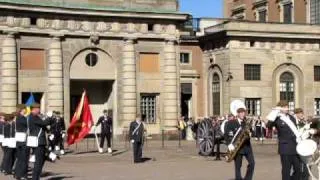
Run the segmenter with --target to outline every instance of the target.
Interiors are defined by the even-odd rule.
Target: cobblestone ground
[[[214,161],[214,157],[202,157],[197,155],[197,151],[194,142],[182,142],[181,148],[178,147],[178,142],[173,141],[165,143],[165,148],[162,148],[161,142],[154,142],[148,142],[144,150],[144,156],[152,159],[142,164],[132,164],[132,153],[129,146],[127,149],[124,144],[119,144],[114,148],[118,151],[112,156],[105,154],[98,154],[94,149],[93,142],[83,143],[76,148],[73,146],[69,148],[70,153],[64,156],[60,160],[55,163],[46,162],[43,173],[43,179],[49,180],[68,179],[87,180],[91,179],[100,180],[165,180],[232,180],[234,174],[233,163],[227,163],[223,161]],[[264,144],[256,143],[253,145],[256,164],[254,180],[279,180],[281,171],[279,157],[276,152],[277,147],[275,142],[268,142]],[[0,175],[0,179],[14,179],[11,177]],[[244,159],[243,167],[246,168],[246,162]]]

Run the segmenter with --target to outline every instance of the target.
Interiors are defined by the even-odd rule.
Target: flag
[[[30,92],[30,95],[26,103],[25,102],[26,108],[26,116],[28,116],[31,112],[31,105],[35,103],[35,100],[32,92]]]
[[[43,92],[43,94],[40,101],[40,110],[41,114],[45,114],[45,95]]]
[[[80,142],[90,131],[92,126],[93,126],[93,120],[89,104],[88,98],[85,91],[84,91],[81,98],[80,102],[77,107],[76,111],[73,116],[71,123],[67,131],[68,135],[67,141],[68,145],[72,145],[72,144]]]

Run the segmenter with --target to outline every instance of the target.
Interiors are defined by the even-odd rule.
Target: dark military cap
[[[31,106],[32,110],[34,108],[40,108],[40,104],[38,103],[33,103]]]
[[[108,110],[105,109],[104,111],[103,109],[103,113],[108,113]]]
[[[6,121],[12,121],[13,120],[15,116],[12,114],[5,114],[4,116]]]
[[[58,115],[62,114],[58,111],[55,111],[56,116],[57,115]]]
[[[4,116],[5,114],[6,113],[0,112],[0,116]]]
[[[295,114],[303,113],[303,109],[301,108],[296,108],[294,111]]]

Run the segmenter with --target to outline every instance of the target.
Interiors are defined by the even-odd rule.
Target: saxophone
[[[237,132],[232,140],[231,144],[233,144],[235,148],[233,151],[231,151],[227,150],[227,152],[225,158],[227,162],[229,162],[233,161],[238,152],[245,141],[250,138],[250,133],[251,125],[253,121],[253,119],[246,119],[244,128],[239,128]]]

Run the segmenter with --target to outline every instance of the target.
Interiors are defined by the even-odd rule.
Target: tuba
[[[253,119],[246,119],[244,128],[239,128],[231,142],[231,144],[236,148],[232,151],[227,150],[227,152],[225,158],[227,162],[229,162],[233,161],[236,155],[245,141],[250,138],[250,132],[251,126]],[[232,114],[235,116],[237,115],[237,110],[241,108],[247,109],[246,108],[246,107],[243,102],[244,101],[238,100],[234,100],[230,105],[230,109]]]

